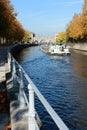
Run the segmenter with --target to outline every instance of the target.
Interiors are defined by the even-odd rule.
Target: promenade
[[[0,50],[0,130],[4,130],[5,126],[10,122],[10,118],[9,114],[10,116],[9,111],[9,103],[7,97],[6,81],[6,74],[7,68],[6,64],[7,58],[7,52],[9,48],[10,47],[5,47],[7,46],[3,47],[1,45]]]
[[[13,123],[10,121],[11,117],[12,117],[12,120],[13,122],[13,118],[11,115],[13,115],[9,113],[12,111],[13,111],[13,106],[12,108],[11,102],[18,99],[16,94],[16,90],[18,94],[19,90],[17,88],[18,85],[16,81],[15,81],[14,85],[13,84],[12,75],[12,71],[10,67],[9,69],[8,60],[8,53],[10,49],[11,51],[12,47],[15,47],[16,45],[11,45],[9,46],[0,46],[0,130],[7,130],[6,128],[9,126],[10,122]],[[22,46],[22,44],[20,47],[20,43],[19,45],[17,45],[16,52],[18,52],[25,47],[26,47],[30,46],[27,44]],[[27,128],[26,126],[28,125],[24,125],[24,121],[20,121],[22,120],[20,118],[19,123],[23,122],[22,123],[20,126],[22,125],[22,129],[24,127],[26,127],[26,130]],[[12,52],[15,56],[16,55],[14,50],[16,49],[13,49]],[[15,115],[15,119],[18,117],[18,113],[16,118],[16,116]],[[15,126],[14,124],[12,128],[15,129],[17,129],[13,127]],[[21,111],[18,108],[19,112]],[[16,106],[18,106],[17,103]],[[16,87],[11,87],[14,86]],[[14,92],[15,90],[15,94]],[[25,128],[23,129],[25,130]],[[13,113],[14,115],[14,112]],[[17,127],[17,124],[16,125]]]

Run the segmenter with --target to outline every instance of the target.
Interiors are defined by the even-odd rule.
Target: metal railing
[[[21,101],[24,102],[22,101],[26,102],[26,105],[27,103],[29,109],[28,114],[29,118],[28,119],[29,123],[28,121],[29,127],[28,125],[28,130],[40,130],[36,120],[35,117],[35,112],[34,97],[34,93],[36,94],[38,98],[45,108],[46,110],[54,121],[59,129],[62,130],[69,130],[68,128],[63,121],[54,110],[47,101],[37,88],[34,84],[30,78],[24,70],[14,58],[11,54],[10,52],[8,58],[8,63],[11,67],[11,68],[13,79],[15,75],[18,79],[18,80],[20,83],[19,97],[20,103]],[[28,83],[29,97],[29,101],[27,98],[26,94],[24,90],[24,86],[23,79],[24,77],[27,81]],[[19,78],[16,74],[16,72],[19,68],[20,76]]]

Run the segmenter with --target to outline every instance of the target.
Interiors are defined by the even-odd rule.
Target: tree
[[[22,38],[23,40],[25,30],[24,29],[20,23],[17,19],[15,19],[14,24],[13,24],[15,28],[14,29],[13,35],[14,41],[18,42],[16,41],[22,41]]]
[[[67,41],[71,41],[72,43],[72,41],[76,42],[80,41],[78,42],[87,41],[87,0],[84,0],[84,4],[82,9],[82,13],[80,14],[75,14],[73,18],[69,24],[68,25],[66,31],[66,37]]]
[[[11,22],[15,17],[14,13],[14,9],[12,5],[11,5],[9,0],[0,0],[0,36],[1,36],[5,35],[5,31],[8,29],[11,23]]]
[[[14,11],[14,9],[9,0],[0,0],[0,37],[4,39],[5,38],[7,42],[20,41],[23,39],[25,29],[24,31],[24,29],[20,23],[16,18],[16,14],[17,15]]]
[[[86,15],[84,16],[83,14],[82,18],[83,18],[82,22],[83,32],[84,38],[87,42],[87,16]]]
[[[59,35],[56,36],[56,42],[61,42],[66,41],[66,36],[65,32],[61,32],[57,34]]]
[[[84,4],[82,10],[82,15],[83,19],[82,23],[84,36],[84,40],[85,38],[87,42],[87,0],[84,0]]]
[[[24,34],[24,38],[23,36],[22,42],[29,42],[30,38],[31,35],[29,31],[25,31]]]
[[[84,4],[82,10],[82,14],[87,16],[87,0],[84,0]]]
[[[77,41],[83,39],[84,35],[83,34],[83,32],[82,19],[83,21],[82,16],[82,15],[75,14],[72,20],[68,26],[66,30],[66,35],[67,33],[69,38],[74,40]]]

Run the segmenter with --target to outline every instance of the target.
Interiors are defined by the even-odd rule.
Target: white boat
[[[49,54],[56,55],[70,55],[71,54],[68,47],[67,47],[65,43],[60,43],[58,44],[54,43],[56,44],[51,44],[49,47]]]

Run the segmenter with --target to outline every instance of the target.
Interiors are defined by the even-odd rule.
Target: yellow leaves
[[[82,41],[83,39],[83,41],[87,40],[87,0],[84,0],[84,2],[83,9],[81,14],[75,14],[72,20],[67,27],[66,32],[66,36],[69,41],[69,39],[77,41]]]
[[[21,41],[24,35],[24,32],[25,30],[17,19],[17,17],[16,19],[17,13],[15,13],[13,5],[12,6],[10,0],[0,0],[0,36],[3,37],[9,41],[11,41],[11,43],[15,41]]]
[[[61,42],[66,41],[66,36],[65,32],[61,32],[57,34],[59,35],[56,36],[56,42]]]
[[[22,40],[24,42],[29,42],[30,36],[31,35],[30,32],[26,31],[25,30],[24,36]]]
[[[82,13],[83,15],[87,15],[87,0],[84,0],[84,5],[83,6]]]
[[[82,27],[83,25],[83,31],[84,35],[87,35],[87,16],[83,16]]]
[[[82,38],[83,36],[83,32],[82,23],[82,19],[81,15],[77,15],[75,16],[74,16],[72,21],[69,26],[70,26],[69,32],[69,36],[72,37],[72,38],[77,40],[78,38]]]

